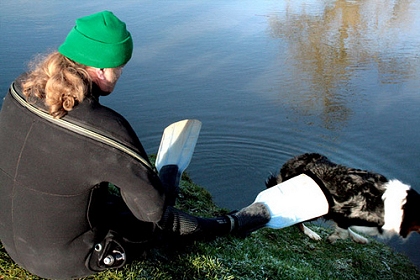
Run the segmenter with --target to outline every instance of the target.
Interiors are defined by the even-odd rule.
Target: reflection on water
[[[412,23],[417,11],[411,9],[415,0],[387,1],[357,1],[337,0],[324,7],[321,13],[312,11],[306,4],[299,7],[288,4],[282,14],[269,16],[270,35],[287,41],[288,59],[294,59],[294,70],[298,75],[307,78],[310,85],[308,89],[292,96],[288,95],[282,97],[291,98],[292,107],[301,114],[307,114],[317,108],[322,107],[321,117],[327,130],[341,128],[348,119],[352,109],[347,106],[349,98],[363,98],[360,93],[351,88],[351,79],[362,70],[373,67],[377,68],[377,77],[380,83],[398,84],[403,80],[410,79],[416,72],[418,64],[412,63],[412,59],[418,59],[418,40],[410,47],[410,38],[402,38],[399,34],[407,34],[407,29],[412,28]]]
[[[209,189],[219,206],[236,209],[250,203],[264,187],[264,181],[270,172],[276,172],[287,159],[303,152],[321,152],[336,162],[358,168],[369,169],[411,184],[418,190],[418,150],[420,107],[420,0],[367,0],[361,1],[325,0],[246,1],[242,0],[182,1],[167,1],[164,6],[158,1],[79,1],[71,7],[64,1],[1,1],[0,16],[0,63],[0,90],[5,93],[12,80],[24,69],[27,62],[34,54],[56,48],[73,25],[75,18],[104,9],[110,9],[126,21],[135,43],[133,58],[127,65],[114,93],[101,101],[127,117],[149,153],[156,153],[164,126],[184,118],[197,118],[204,124],[188,171],[194,180]],[[416,234],[403,245],[393,241],[391,245],[407,253],[420,266],[418,253],[420,239]]]

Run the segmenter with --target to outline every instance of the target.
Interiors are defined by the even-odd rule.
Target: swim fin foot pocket
[[[265,226],[270,220],[270,214],[268,208],[262,203],[258,202],[250,205],[244,208],[237,212],[228,215],[229,218],[234,221],[234,225],[232,230],[232,234],[241,237],[245,237],[251,233]]]

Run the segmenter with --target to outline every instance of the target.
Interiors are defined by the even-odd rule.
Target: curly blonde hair
[[[43,99],[45,104],[48,108],[49,114],[56,118],[61,118],[74,108],[78,103],[83,101],[86,96],[90,91],[92,87],[92,80],[87,71],[85,66],[71,60],[57,52],[53,52],[38,62],[34,60],[32,70],[22,84],[24,94],[28,102],[34,97],[39,99]]]

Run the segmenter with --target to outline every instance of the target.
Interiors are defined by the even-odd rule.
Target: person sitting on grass
[[[152,167],[141,143],[127,120],[115,111],[100,104],[98,99],[112,92],[126,64],[132,56],[133,46],[132,37],[125,24],[111,12],[104,11],[79,18],[60,47],[37,63],[32,71],[16,78],[4,100],[0,115],[0,213],[0,239],[6,251],[15,262],[32,273],[41,277],[57,279],[83,277],[110,268],[120,267],[143,253],[145,249],[161,240],[172,242],[178,237],[196,239],[253,231],[265,225],[271,217],[263,204],[253,204],[233,214],[211,218],[195,217],[175,208],[176,186],[169,185]],[[117,185],[120,195],[110,192],[109,184]],[[134,151],[138,158],[124,151],[128,149]],[[126,147],[119,150],[115,145]]]

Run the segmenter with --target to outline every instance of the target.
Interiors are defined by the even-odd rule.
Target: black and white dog
[[[332,243],[339,239],[345,239],[349,237],[357,243],[368,243],[367,239],[353,231],[354,230],[371,235],[378,235],[386,238],[396,235],[406,238],[412,232],[420,232],[420,195],[409,186],[397,180],[389,180],[382,175],[362,170],[350,168],[333,163],[323,155],[313,153],[305,154],[292,158],[283,165],[278,176],[270,176],[266,182],[267,187],[271,187],[303,173],[310,175],[320,186],[328,200],[329,212],[323,218],[334,221],[336,225],[335,232],[327,238]],[[308,228],[301,222],[298,227],[313,240],[321,240],[320,236]]]

